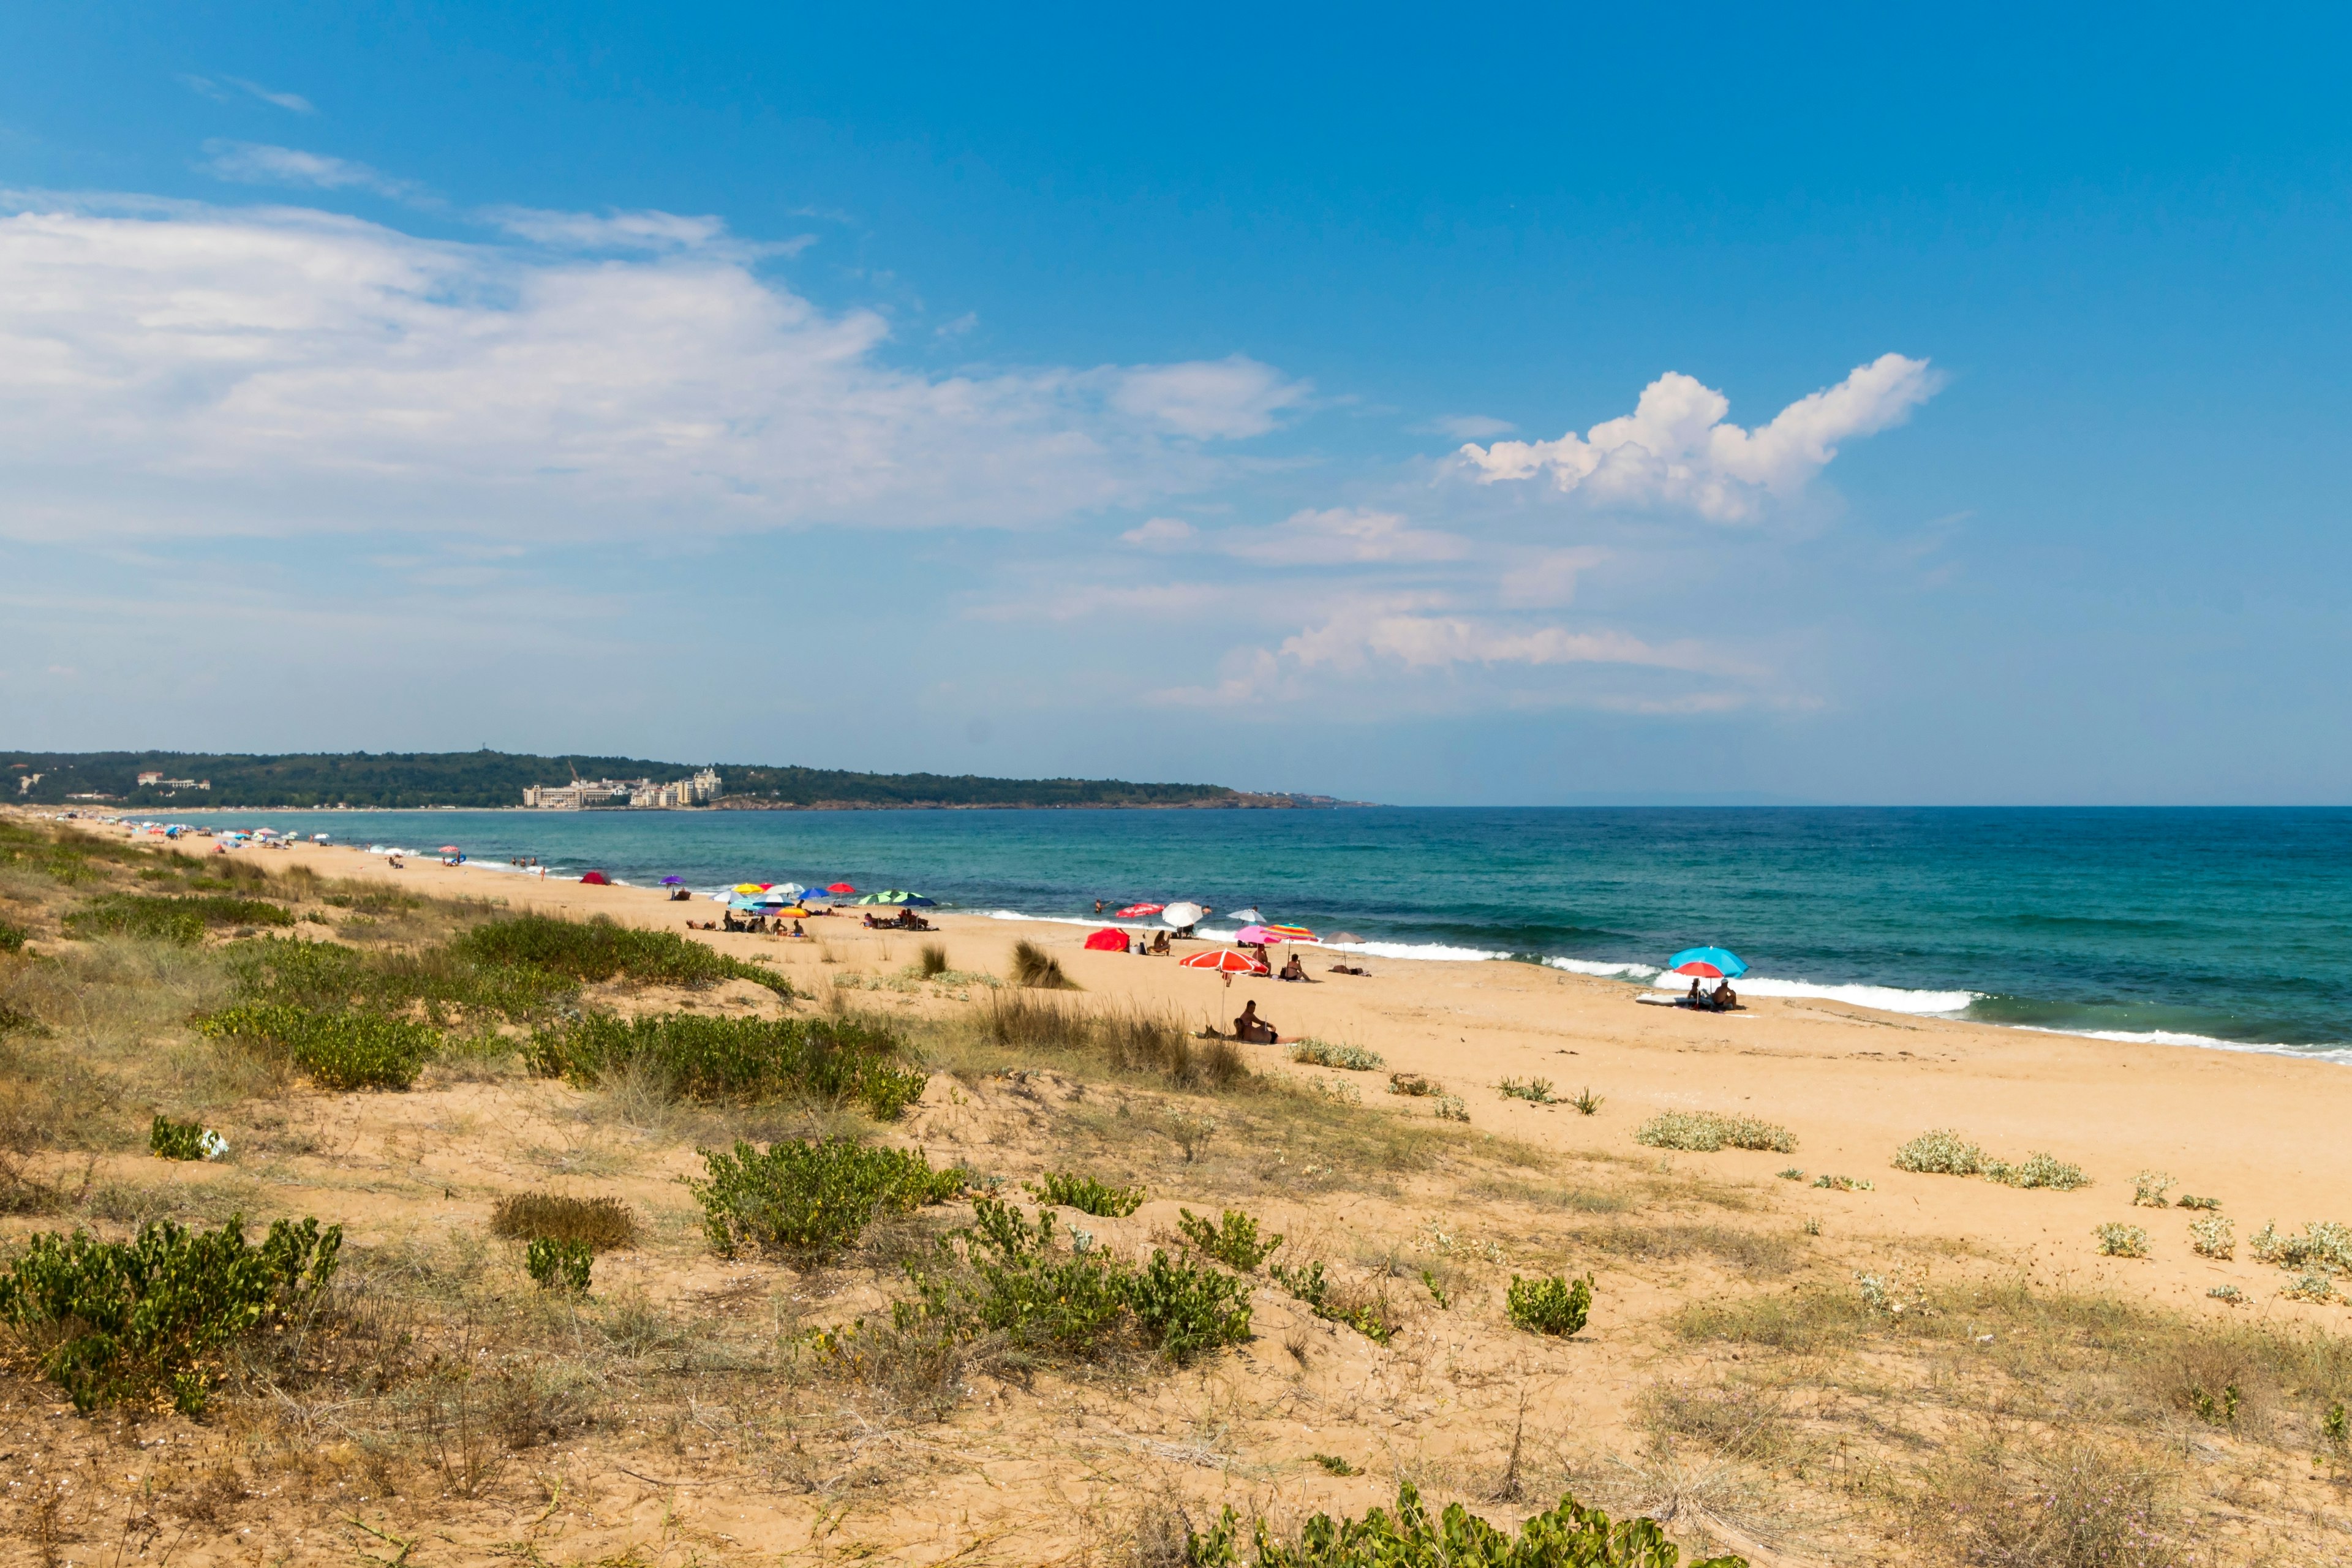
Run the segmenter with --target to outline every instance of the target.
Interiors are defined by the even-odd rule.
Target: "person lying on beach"
[[[1364,968],[1339,963],[1336,963],[1329,966],[1328,973],[1357,976],[1369,976],[1370,972]]]
[[[863,917],[863,926],[866,929],[877,929],[879,923],[869,910]]]
[[[1308,978],[1297,954],[1293,952],[1277,975],[1280,980],[1287,982],[1304,982]]]
[[[1273,1045],[1279,1044],[1279,1034],[1270,1023],[1256,1015],[1255,999],[1245,1003],[1244,1012],[1234,1020],[1234,1038],[1243,1043]]]

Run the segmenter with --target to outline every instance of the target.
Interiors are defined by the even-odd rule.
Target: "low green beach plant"
[[[0,953],[15,953],[22,952],[31,933],[24,928],[4,920],[0,920]]]
[[[804,1266],[829,1262],[855,1245],[874,1217],[945,1202],[964,1189],[968,1173],[960,1169],[934,1170],[922,1153],[866,1145],[846,1137],[806,1142],[778,1142],[764,1152],[740,1140],[731,1152],[702,1151],[707,1178],[686,1183],[704,1212],[704,1232],[717,1253],[730,1258],[748,1249],[775,1253]]]
[[[1571,1280],[1556,1275],[1524,1280],[1514,1274],[1506,1294],[1507,1315],[1514,1325],[1527,1331],[1554,1337],[1571,1337],[1587,1324],[1595,1280],[1591,1275]]]
[[[2169,1207],[2166,1194],[2175,1179],[2167,1173],[2143,1170],[2134,1179],[2133,1206]]]
[[[560,1289],[574,1295],[584,1295],[589,1291],[595,1249],[584,1241],[537,1237],[529,1242],[526,1250],[526,1271],[542,1289]]]
[[[1278,1234],[1261,1237],[1258,1222],[1251,1215],[1236,1210],[1225,1210],[1216,1225],[1187,1209],[1180,1209],[1179,1232],[1188,1243],[1210,1257],[1246,1275],[1283,1245],[1285,1237]]]
[[[150,1136],[150,1152],[152,1156],[179,1162],[198,1162],[215,1158],[226,1152],[226,1144],[216,1132],[210,1132],[198,1122],[175,1121],[159,1113],[152,1121]]]
[[[1146,1199],[1146,1190],[1140,1186],[1124,1188],[1107,1186],[1092,1177],[1068,1173],[1047,1173],[1041,1185],[1026,1184],[1026,1189],[1043,1203],[1073,1208],[1096,1217],[1124,1217],[1133,1214]]]
[[[2193,1251],[2201,1256],[2225,1260],[2234,1258],[2234,1228],[2231,1219],[2221,1215],[2211,1215],[2190,1223],[2189,1227]]]
[[[1297,1040],[1289,1049],[1289,1058],[1294,1062],[1353,1071],[1374,1071],[1385,1067],[1384,1060],[1378,1053],[1355,1046],[1328,1042],[1312,1037]]]
[[[1417,1073],[1397,1072],[1391,1074],[1389,1091],[1392,1094],[1412,1097],[1426,1097],[1437,1093],[1436,1086],[1426,1076]]]
[[[1840,1191],[1874,1191],[1874,1184],[1871,1180],[1825,1173],[1816,1176],[1811,1184],[1812,1188]]]
[[[2301,1235],[2282,1235],[2273,1222],[2267,1222],[2249,1241],[2250,1251],[2258,1261],[2285,1268],[2316,1268],[2332,1272],[2352,1272],[2352,1227],[2337,1222],[2307,1221]]]
[[[1634,1131],[1635,1141],[1648,1146],[1688,1152],[1717,1152],[1726,1147],[1793,1153],[1797,1143],[1786,1128],[1752,1117],[1705,1111],[1669,1110],[1657,1114]]]
[[[1992,1156],[1954,1130],[1938,1128],[1921,1134],[1898,1148],[1891,1161],[1895,1169],[1916,1173],[1981,1177],[2017,1187],[2073,1190],[2089,1184],[2081,1168],[2044,1152],[2031,1153],[2026,1160],[2013,1164]]]
[[[226,1009],[198,1020],[198,1029],[208,1037],[232,1041],[268,1059],[281,1061],[329,1089],[407,1089],[442,1045],[441,1032],[427,1026],[374,1013],[315,1009],[283,1004],[247,1004]]]
[[[62,917],[62,930],[73,937],[127,936],[191,946],[202,941],[208,928],[223,927],[291,926],[295,917],[279,904],[258,900],[213,895],[179,896],[109,893]]]
[[[1589,1086],[1567,1102],[1581,1114],[1588,1117],[1597,1115],[1604,1103],[1603,1099],[1593,1094]]]
[[[1505,1098],[1517,1099],[1538,1105],[1557,1104],[1549,1080],[1539,1078],[1531,1078],[1524,1082],[1514,1079],[1506,1079],[1497,1085],[1498,1093]]]
[[[652,1072],[678,1095],[694,1100],[805,1099],[856,1106],[880,1121],[893,1121],[923,1093],[929,1076],[909,1065],[906,1039],[889,1026],[849,1017],[785,1018],[723,1017],[677,1012],[625,1020],[593,1014],[541,1026],[534,1032],[523,1055],[534,1072],[589,1087],[623,1069]]]
[[[2142,1227],[2120,1222],[2109,1222],[2096,1226],[2093,1233],[2098,1242],[2097,1250],[2101,1256],[2144,1259],[2149,1256],[2147,1232]]]
[[[257,1247],[247,1241],[239,1216],[212,1233],[192,1232],[168,1221],[149,1224],[130,1242],[100,1242],[85,1233],[34,1235],[0,1283],[0,1320],[14,1341],[85,1415],[105,1405],[167,1394],[183,1415],[201,1415],[230,1342],[277,1328],[322,1290],[335,1273],[342,1236],[341,1227],[278,1220]]]
[[[2184,1194],[2181,1197],[2174,1201],[2177,1207],[2189,1210],[2219,1211],[2222,1205],[2218,1198]]]
[[[1286,1291],[1320,1319],[1347,1326],[1379,1344],[1388,1344],[1400,1327],[1389,1321],[1384,1300],[1341,1299],[1326,1275],[1324,1262],[1316,1259],[1303,1268],[1292,1268],[1280,1264],[1269,1265],[1269,1273]]]
[[[1454,1502],[1433,1520],[1411,1481],[1400,1483],[1396,1513],[1375,1507],[1360,1519],[1317,1513],[1303,1525],[1295,1542],[1276,1539],[1260,1520],[1251,1549],[1255,1568],[1676,1568],[1680,1552],[1655,1521],[1644,1517],[1616,1522],[1563,1493],[1556,1508],[1526,1520],[1515,1535],[1497,1529]],[[1242,1526],[1229,1505],[1206,1532],[1188,1532],[1182,1561],[1187,1568],[1242,1568]],[[1727,1556],[1694,1561],[1687,1568],[1747,1568],[1743,1558]]]
[[[673,932],[620,926],[603,915],[583,922],[539,914],[527,914],[478,925],[450,944],[455,954],[489,967],[532,970],[591,984],[621,978],[636,984],[699,988],[730,979],[746,979],[788,998],[794,994],[788,980],[769,968],[728,955]]]
[[[1465,1102],[1461,1097],[1448,1093],[1440,1093],[1433,1099],[1433,1110],[1437,1119],[1466,1123],[1471,1120]]]

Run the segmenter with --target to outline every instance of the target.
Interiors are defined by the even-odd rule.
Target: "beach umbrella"
[[[1707,946],[1683,950],[1667,961],[1668,973],[1695,978],[1736,978],[1746,973],[1748,966],[1735,954],[1721,947]]]
[[[775,885],[775,889],[790,896],[797,896],[808,890],[802,885],[792,881]]]
[[[1164,920],[1170,926],[1180,929],[1194,925],[1202,918],[1204,911],[1198,904],[1186,901],[1167,904],[1161,912]]]
[[[919,894],[908,893],[901,900],[904,905],[910,908],[925,908],[937,907],[937,900]]]
[[[1287,942],[1320,943],[1321,939],[1308,928],[1284,924],[1272,924],[1262,927],[1273,940]]]
[[[1129,939],[1126,933],[1115,928],[1105,928],[1089,934],[1084,944],[1087,950],[1127,952]]]
[[[582,876],[580,881],[584,884],[597,886],[611,886],[609,878],[601,870],[592,869]]]
[[[460,847],[454,845],[442,846],[437,852],[444,855],[448,855],[461,853]]]
[[[677,886],[683,884],[684,879],[675,875],[669,875],[660,879],[662,886]]]
[[[1328,941],[1333,943],[1361,944],[1366,939],[1355,933],[1343,931],[1335,934]]]
[[[806,917],[812,912],[805,908],[796,905],[787,905],[773,910],[778,919],[798,919]]]
[[[844,881],[829,885],[824,890],[835,895],[854,895],[857,890],[854,886]]]
[[[1165,906],[1158,903],[1146,902],[1130,905],[1115,911],[1121,918],[1138,918],[1161,912]]]
[[[1264,945],[1280,939],[1271,934],[1268,929],[1261,924],[1253,923],[1245,926],[1237,931],[1232,940],[1239,945]]]
[[[1255,923],[1263,921],[1262,913],[1255,906],[1233,912],[1230,918],[1244,923]]]
[[[733,891],[747,896],[756,894],[765,890],[765,884],[746,882],[735,885]]]
[[[1230,974],[1235,973],[1265,975],[1271,973],[1269,967],[1248,955],[1231,950],[1221,949],[1192,953],[1179,961],[1180,967],[1211,970]]]

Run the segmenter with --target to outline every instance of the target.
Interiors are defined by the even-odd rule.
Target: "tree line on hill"
[[[252,754],[154,752],[0,752],[0,800],[39,805],[189,810],[205,807],[498,807],[520,805],[525,786],[607,778],[670,782],[689,778],[697,766],[625,757],[505,753],[488,750],[468,752]],[[1024,780],[926,773],[894,775],[800,767],[719,763],[728,805],[759,807],[960,807],[1210,805],[1258,801],[1221,785],[1068,779]],[[162,781],[142,785],[142,773],[160,773]]]

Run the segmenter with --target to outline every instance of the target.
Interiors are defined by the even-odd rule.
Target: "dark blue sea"
[[[208,813],[203,822],[331,834],[338,842],[424,850],[456,842],[478,863],[536,855],[561,874],[594,868],[633,883],[677,874],[699,889],[753,879],[913,889],[952,909],[1091,921],[1093,906],[1182,899],[1360,937],[1366,951],[1397,956],[1528,961],[1645,981],[1673,951],[1703,942],[1730,946],[1751,964],[1750,994],[1827,994],[1911,1012],[2168,1044],[2266,1048],[2352,1059],[2352,809],[1486,808],[1325,811],[483,812]]]

